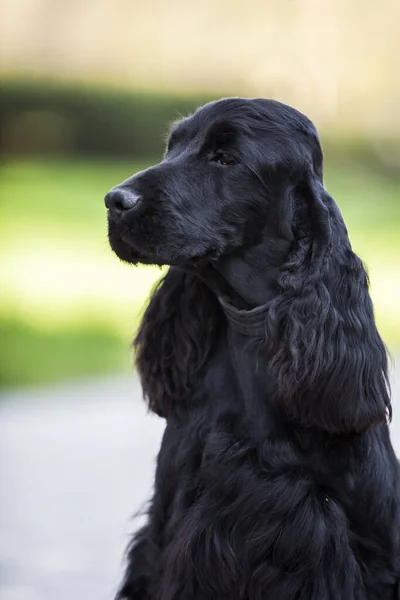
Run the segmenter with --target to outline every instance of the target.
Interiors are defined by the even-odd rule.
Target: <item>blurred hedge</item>
[[[109,90],[39,82],[6,82],[0,85],[0,111],[2,122],[2,134],[0,138],[0,152],[10,155],[79,155],[84,156],[145,158],[160,155],[164,147],[163,135],[171,122],[190,112],[211,98],[182,97]]]
[[[57,82],[50,83],[39,80],[20,81],[7,80],[0,82],[0,116],[1,120],[0,153],[8,155],[26,156],[32,155],[110,157],[128,157],[134,159],[152,159],[162,154],[164,146],[163,135],[167,132],[169,124],[179,118],[192,112],[195,108],[212,99],[212,95],[201,97],[134,92],[82,86]],[[398,170],[400,166],[400,147],[399,140],[392,141],[390,145],[384,140],[371,139],[334,124],[330,130],[322,131],[323,145],[329,159],[352,160],[373,166]]]

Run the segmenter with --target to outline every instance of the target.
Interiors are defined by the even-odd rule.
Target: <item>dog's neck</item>
[[[225,256],[215,261],[211,261],[196,271],[201,278],[224,303],[244,312],[265,305],[274,295],[275,284],[281,266],[289,252],[292,242],[281,238],[269,238],[264,240],[258,245],[243,249],[238,253]]]

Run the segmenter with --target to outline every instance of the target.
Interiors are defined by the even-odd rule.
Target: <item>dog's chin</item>
[[[142,264],[154,264],[152,260],[146,256],[136,248],[129,243],[128,243],[111,228],[109,228],[108,235],[109,243],[113,251],[117,256],[120,260],[126,263],[135,265]]]

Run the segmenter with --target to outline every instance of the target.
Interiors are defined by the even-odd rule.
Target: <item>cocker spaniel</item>
[[[297,110],[274,100],[230,98],[208,104],[173,126],[163,161],[121,182],[106,195],[110,246],[126,262],[171,266],[152,295],[135,341],[137,366],[150,409],[167,420],[157,464],[155,487],[146,525],[135,535],[128,552],[128,566],[117,598],[125,600],[393,600],[400,571],[400,509],[399,470],[387,427],[391,416],[386,350],[375,325],[367,275],[360,259],[353,253],[339,208],[323,186],[322,153],[317,131],[311,121]]]

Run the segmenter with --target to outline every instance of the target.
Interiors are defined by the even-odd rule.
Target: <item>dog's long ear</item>
[[[368,278],[361,260],[353,253],[342,217],[336,204],[326,191],[319,179],[313,178],[306,186],[293,192],[295,243],[287,264],[283,266],[278,284],[279,290],[271,305],[267,326],[271,368],[276,378],[280,395],[289,414],[304,425],[317,426],[333,433],[360,432],[391,419],[391,410],[387,371],[387,354],[375,324],[372,304],[368,288]]]
[[[156,286],[139,328],[134,344],[136,352],[136,363],[141,379],[144,395],[148,402],[150,409],[161,416],[166,417],[173,411],[174,407],[188,400],[189,395],[198,385],[203,368],[209,356],[218,332],[219,324],[223,321],[220,317],[220,306],[215,296],[204,283],[194,275],[172,267]]]

